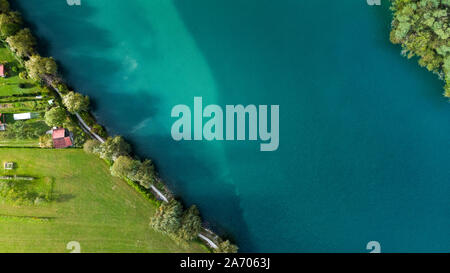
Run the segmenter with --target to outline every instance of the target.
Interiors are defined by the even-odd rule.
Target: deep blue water
[[[443,83],[415,63],[400,56],[400,47],[389,44],[390,14],[386,0],[381,7],[367,6],[366,1],[296,0],[213,0],[136,0],[132,1],[104,0],[83,0],[80,7],[69,7],[64,0],[16,0],[20,8],[38,36],[45,52],[58,60],[68,81],[79,91],[89,95],[95,103],[95,116],[111,133],[126,135],[140,155],[154,158],[165,180],[188,204],[197,203],[204,217],[215,230],[232,236],[244,252],[366,252],[367,241],[379,241],[383,252],[423,252],[450,251],[450,152],[450,105],[442,95]],[[170,109],[178,103],[192,105],[194,96],[202,96],[205,104],[249,104],[280,105],[280,148],[275,152],[260,152],[258,142],[174,142],[170,136]]]

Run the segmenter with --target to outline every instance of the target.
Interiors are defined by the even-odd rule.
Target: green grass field
[[[0,175],[25,175],[53,180],[53,194],[57,198],[49,204],[24,206],[20,207],[0,203],[0,252],[71,252],[65,248],[70,241],[76,241],[80,243],[82,252],[204,252],[208,250],[200,243],[195,242],[185,246],[178,245],[168,237],[153,230],[149,227],[149,221],[155,210],[155,206],[143,197],[123,181],[110,175],[108,167],[104,162],[93,155],[88,155],[79,149],[56,150],[17,148],[0,148]],[[17,165],[13,171],[4,171],[3,162],[13,162]]]
[[[1,138],[1,132],[0,134],[0,147],[39,147],[39,143],[38,139],[33,139],[19,140],[21,139],[15,140],[5,139]]]

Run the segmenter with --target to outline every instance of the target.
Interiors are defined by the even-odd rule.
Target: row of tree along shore
[[[55,92],[56,98],[55,103],[45,112],[45,122],[51,127],[61,127],[68,123],[72,124],[71,130],[74,134],[74,146],[81,147],[87,152],[98,156],[109,164],[112,175],[122,178],[131,186],[157,206],[157,211],[149,223],[154,229],[166,234],[181,244],[201,238],[215,252],[223,252],[228,253],[237,252],[237,247],[227,240],[223,240],[207,229],[203,227],[199,211],[195,205],[185,209],[161,181],[152,161],[147,159],[143,160],[138,159],[132,152],[131,146],[120,136],[109,137],[104,128],[98,124],[89,111],[89,98],[71,90],[58,73],[58,67],[53,57],[43,57],[37,51],[37,41],[29,29],[24,26],[23,18],[19,12],[11,10],[8,0],[0,0],[0,38],[3,44],[11,50],[20,63],[24,65],[26,71],[20,77],[32,79],[37,82]],[[154,197],[156,191],[158,198]],[[47,147],[44,143],[41,147]]]
[[[390,36],[392,43],[402,45],[402,54],[410,58],[417,56],[419,65],[438,75],[440,79],[445,80],[444,95],[450,98],[450,22],[449,18],[450,6],[450,0],[394,0],[391,9],[393,13],[392,30]]]

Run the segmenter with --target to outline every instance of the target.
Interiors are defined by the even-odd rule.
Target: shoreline
[[[201,233],[198,234],[198,238],[204,242],[208,247],[215,249],[219,249],[218,243],[213,241],[214,239],[209,238],[205,235],[209,234],[214,236],[217,238],[221,238],[212,231],[202,226],[203,230],[203,234]],[[91,127],[83,120],[79,113],[75,113],[75,115],[79,121],[79,125],[81,129],[89,134],[92,139],[100,141],[102,144],[106,141],[94,132],[93,132]],[[167,196],[165,195],[153,185],[151,185],[151,190],[155,198],[166,203],[168,203],[174,197]],[[46,81],[46,85],[57,93],[60,99],[63,99],[63,94],[57,87],[53,85],[50,79]],[[90,110],[86,112],[93,117],[92,112],[91,114]],[[158,178],[159,182],[165,185],[159,177]],[[107,136],[107,138],[112,137],[105,132]],[[95,123],[102,127],[103,125]]]
[[[77,119],[79,128],[88,135],[88,138],[93,139],[103,144],[107,138],[108,139],[113,138],[106,131],[103,126],[98,123],[89,109],[81,112],[77,111],[74,113],[70,113],[65,106],[62,107],[69,113],[69,117]],[[151,193],[153,198],[160,201],[156,202],[157,207],[159,207],[159,202],[161,201],[167,203],[172,200],[176,200],[162,180],[157,172],[156,173],[155,183],[150,184],[150,189],[145,189],[138,183],[125,177],[121,178],[129,184],[133,184],[133,188],[147,197],[150,202],[150,198],[147,193]],[[41,75],[41,81],[52,91],[56,94],[56,99],[63,100],[64,95],[67,94],[69,89],[61,74],[57,70],[54,75],[46,74]],[[202,231],[198,234],[197,238],[201,240],[206,247],[216,250],[220,248],[220,243],[225,242],[229,243],[210,230],[204,227],[204,222],[202,219]],[[20,57],[5,42],[6,46],[20,63],[24,64],[31,56],[31,54],[29,55]],[[131,158],[135,158],[135,153],[131,150],[130,155]],[[106,161],[111,168],[113,162]],[[40,56],[37,50],[34,55]],[[26,28],[26,23],[25,21],[23,28]],[[39,49],[39,44],[34,46]],[[65,91],[59,86],[64,86]],[[80,94],[75,91],[72,91],[76,94]],[[163,189],[158,189],[158,185]]]

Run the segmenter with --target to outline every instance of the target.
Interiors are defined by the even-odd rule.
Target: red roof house
[[[64,138],[66,134],[66,130],[63,128],[57,128],[59,129],[55,129],[52,131],[52,135],[53,139],[55,139]]]
[[[5,68],[3,64],[0,64],[0,77],[6,77],[5,70]]]
[[[63,128],[57,128],[59,129],[54,129],[52,132],[53,144],[54,148],[58,148],[57,149],[61,148],[65,148],[69,147],[73,145],[72,139],[68,130]]]

